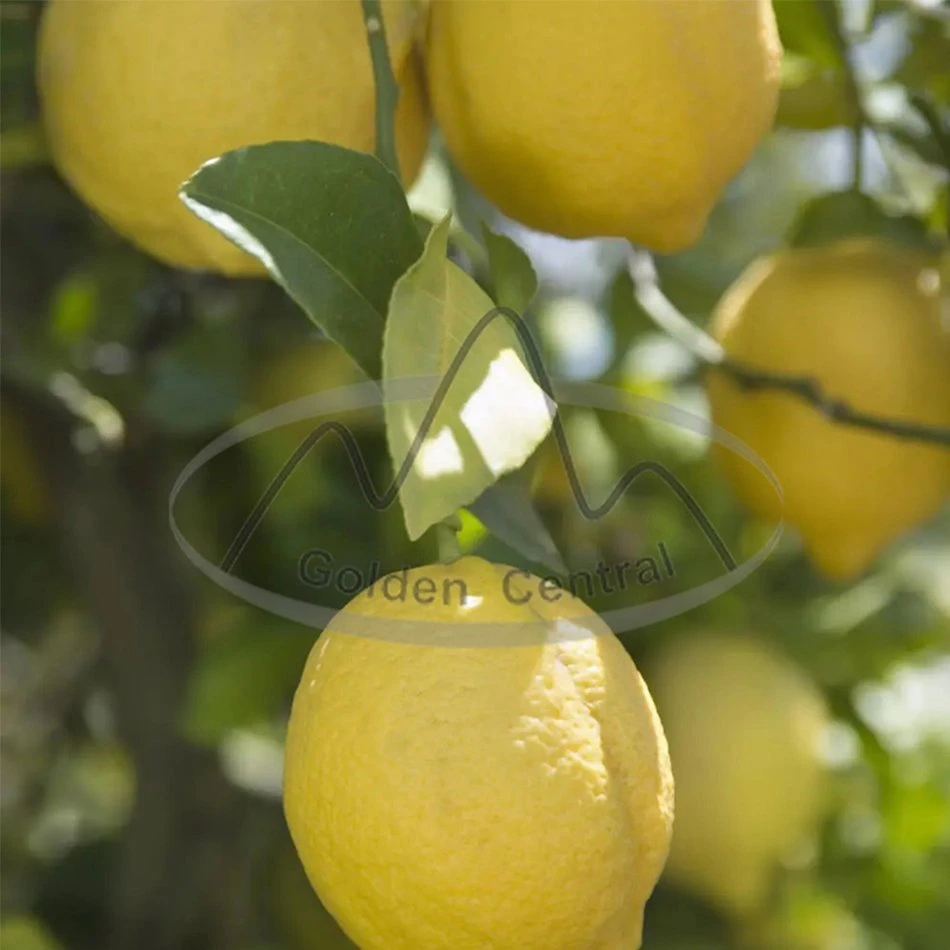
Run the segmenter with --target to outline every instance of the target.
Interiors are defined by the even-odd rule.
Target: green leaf
[[[826,12],[820,6],[830,0],[780,0],[773,4],[783,47],[786,53],[795,53],[806,56],[817,64],[826,67],[840,67],[841,63]]]
[[[809,130],[822,130],[839,126],[852,125],[857,118],[855,105],[849,94],[843,74],[839,70],[815,67],[811,61],[790,54],[783,62],[783,81],[775,122],[784,127]]]
[[[0,122],[5,138],[10,131],[35,119],[38,109],[35,81],[36,37],[39,5],[27,2],[7,2],[0,5],[0,88],[0,99],[3,103]],[[4,153],[8,143],[4,141]]]
[[[487,250],[495,298],[498,304],[509,308],[520,314],[524,314],[538,291],[538,281],[529,257],[512,239],[505,235],[496,233],[483,223],[482,228],[483,239]]]
[[[914,19],[909,42],[908,53],[891,78],[911,90],[929,94],[941,105],[950,105],[950,70],[947,66],[950,61],[950,21],[942,22],[938,19],[920,17]]]
[[[842,191],[823,195],[806,204],[791,228],[788,238],[790,244],[797,247],[816,246],[856,237],[872,237],[914,247],[930,247],[925,225],[910,215],[889,215],[872,197],[853,191]]]
[[[432,230],[421,259],[398,281],[392,295],[383,351],[384,383],[404,377],[425,376],[443,380],[430,403],[428,399],[397,401],[387,398],[384,407],[388,443],[400,483],[400,497],[409,536],[414,540],[430,527],[476,499],[502,475],[520,467],[550,431],[553,408],[525,366],[519,339],[506,317],[498,315],[474,336],[472,332],[495,305],[473,279],[446,258],[449,223],[448,217]]]
[[[423,245],[399,182],[375,157],[322,142],[281,142],[238,149],[202,166],[182,187],[181,198],[195,214],[212,224],[229,239],[261,260],[274,278],[331,340],[338,342],[371,378],[379,378],[383,330],[388,302],[394,283],[420,255]]]
[[[629,348],[640,335],[656,331],[656,325],[637,300],[634,284],[628,269],[623,268],[617,272],[606,297],[605,306],[610,317],[614,338],[614,348],[613,369],[618,367],[625,361]]]
[[[266,622],[264,627],[239,631],[211,643],[199,658],[191,674],[188,693],[183,712],[183,729],[189,738],[199,743],[215,744],[232,730],[265,721],[276,715],[292,692],[313,642],[311,637],[267,628]]]
[[[162,352],[150,369],[149,380],[142,406],[144,413],[165,431],[177,435],[192,435],[227,426],[234,418],[243,397],[246,353],[241,340],[227,324],[209,327],[196,326],[173,347]]]
[[[531,498],[530,487],[521,471],[503,477],[467,507],[490,532],[521,555],[562,575],[567,575],[567,568],[557,547],[540,517]]]

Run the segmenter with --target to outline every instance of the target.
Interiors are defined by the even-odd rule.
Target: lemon
[[[655,0],[621,3],[610,0],[557,0],[550,2],[456,0],[433,3],[427,44],[429,85],[433,108],[451,156],[474,185],[504,213],[533,228],[568,237],[618,236],[663,252],[676,251],[696,242],[723,187],[740,169],[773,122],[779,88],[781,49],[769,0]]]
[[[338,390],[367,383],[367,378],[341,347],[328,340],[293,340],[291,345],[265,356],[253,371],[249,395],[251,400],[240,412],[241,419],[284,406],[276,421],[276,427],[259,434],[246,443],[260,486],[266,486],[278,475],[307,437],[317,429],[328,424],[342,425],[355,434],[383,421],[381,410],[373,405],[351,408],[333,408],[350,405],[346,400],[369,396],[373,393],[341,394]],[[326,433],[320,438],[281,489],[278,508],[298,521],[304,508],[328,489],[314,474],[326,465],[325,452],[340,451],[340,435]],[[278,424],[295,412],[305,412],[304,418]],[[306,402],[295,407],[300,399]]]
[[[25,422],[15,411],[10,403],[4,403],[0,412],[0,488],[15,520],[31,526],[43,526],[49,523],[52,504],[49,486],[29,440]]]
[[[870,240],[848,240],[827,247],[787,250],[755,263],[724,296],[713,319],[713,331],[732,359],[766,370],[816,379],[830,398],[846,402],[852,409],[888,420],[950,426],[950,303],[934,259]],[[772,469],[784,492],[784,506],[762,474],[738,455],[716,448],[725,472],[740,499],[757,514],[772,519],[784,517],[798,529],[815,564],[831,579],[846,579],[864,571],[886,544],[937,512],[950,495],[950,449],[838,424],[798,397],[782,392],[745,390],[721,372],[712,371],[707,383],[713,421],[754,449]]]
[[[325,339],[298,340],[265,358],[255,370],[251,388],[254,411],[261,411],[285,405],[319,393],[327,394],[327,407],[333,404],[329,394],[337,390],[367,382],[367,377],[339,345]],[[370,424],[373,420],[373,412],[363,407],[332,412],[328,410],[325,418],[335,418],[353,427]],[[315,415],[313,421],[287,427],[305,435],[322,417]],[[320,412],[319,400],[315,400],[315,413]],[[340,396],[341,405],[346,401]]]
[[[117,229],[149,253],[174,266],[214,269],[230,275],[263,274],[262,266],[184,208],[177,195],[180,184],[207,161],[230,149],[276,140],[317,139],[368,152],[374,148],[374,82],[359,0],[324,2],[252,0],[177,3],[166,0],[54,0],[45,14],[41,32],[38,76],[51,152],[59,169],[83,199]],[[395,74],[402,86],[397,123],[397,144],[406,181],[415,176],[427,145],[428,124],[419,63],[413,49],[415,10],[410,0],[383,0],[384,15]]]
[[[467,557],[450,564],[425,566],[391,575],[359,594],[328,626],[311,652],[294,700],[287,737],[284,800],[289,829],[309,878],[324,904],[361,950],[579,950],[633,950],[640,946],[643,908],[665,860],[672,821],[672,781],[663,731],[643,681],[620,642],[586,605],[525,572]]]
[[[38,919],[29,916],[8,914],[0,926],[0,950],[60,950],[61,946]]]
[[[775,867],[790,848],[813,832],[820,817],[823,794],[823,773],[817,749],[825,721],[825,705],[815,686],[782,655],[758,639],[713,631],[686,635],[665,646],[644,669],[666,731],[676,783],[676,824],[665,876],[695,891],[731,913],[742,916],[758,908],[766,898]]]

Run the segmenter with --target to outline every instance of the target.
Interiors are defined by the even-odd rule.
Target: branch
[[[950,175],[950,127],[930,96],[916,93],[910,95],[910,102],[919,112],[927,124],[933,138],[940,152],[944,169]],[[947,231],[950,236],[950,188],[948,188],[946,202]]]
[[[630,258],[629,269],[638,303],[658,327],[679,341],[705,364],[727,374],[746,389],[783,391],[796,396],[811,405],[829,420],[843,425],[874,431],[903,439],[950,446],[950,428],[879,417],[854,409],[846,402],[828,395],[817,380],[811,377],[773,372],[757,368],[729,358],[721,344],[686,318],[663,293],[658,284],[655,268],[649,254],[634,252]]]
[[[863,138],[865,128],[870,125],[857,79],[851,54],[850,44],[843,28],[840,8],[835,0],[820,0],[819,6],[824,16],[844,74],[845,87],[854,115],[852,127],[852,186],[855,191],[861,192],[863,180]]]
[[[208,946],[206,935],[212,924],[208,897],[234,858],[237,822],[230,823],[242,795],[225,781],[213,751],[193,747],[180,736],[177,723],[187,685],[194,646],[194,616],[188,588],[169,541],[164,521],[165,475],[160,464],[164,447],[136,437],[136,448],[109,446],[89,453],[77,450],[73,434],[86,421],[52,393],[28,391],[5,380],[2,393],[5,406],[10,399],[26,420],[35,453],[50,484],[57,511],[58,539],[90,618],[102,637],[103,658],[115,702],[120,733],[135,765],[137,792],[109,882],[110,896],[109,931],[96,944],[118,950],[179,950],[185,946]],[[226,944],[220,940],[214,946],[231,947],[247,944]]]
[[[401,181],[395,138],[395,112],[399,95],[399,88],[394,76],[389,58],[380,0],[361,0],[363,16],[372,63],[375,83],[376,145],[376,157]]]

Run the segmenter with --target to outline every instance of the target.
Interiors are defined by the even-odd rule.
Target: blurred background
[[[310,890],[295,858],[279,807],[283,732],[292,691],[316,633],[240,603],[191,568],[168,527],[168,493],[180,470],[211,439],[258,411],[364,378],[274,284],[173,271],[136,252],[78,201],[47,163],[33,80],[36,23],[42,3],[5,1],[2,11],[2,577],[2,697],[0,801],[2,862],[1,950],[218,948],[228,950],[302,950],[350,946]],[[710,626],[746,631],[785,654],[819,690],[831,714],[820,751],[828,782],[819,833],[776,866],[765,907],[740,922],[713,901],[664,879],[647,908],[645,947],[674,950],[751,947],[774,950],[941,950],[950,932],[950,518],[946,514],[889,550],[870,574],[848,588],[819,579],[789,533],[767,563],[736,589],[691,613],[623,637],[633,657],[647,669],[660,640]],[[809,200],[850,183],[853,142],[847,73],[819,24],[796,14],[802,3],[777,3],[788,58],[777,128],[723,199],[702,242],[686,253],[656,260],[663,287],[682,312],[702,325],[721,294],[753,258],[774,248]],[[570,242],[532,233],[500,218],[452,171],[436,141],[411,202],[425,216],[453,208],[463,223],[492,222],[528,250],[543,285],[530,317],[553,375],[608,384],[706,415],[698,364],[683,346],[658,331],[635,301],[623,241]],[[861,138],[867,188],[889,206],[939,229],[947,226],[948,168],[909,96],[922,95],[944,113],[950,103],[950,10],[935,3],[871,0],[845,4],[858,69],[876,125]],[[324,604],[345,602],[342,593],[309,590],[297,576],[296,561],[310,547],[332,550],[339,563],[419,564],[438,555],[431,540],[408,543],[398,507],[380,515],[367,509],[340,445],[324,442],[298,467],[241,557],[236,573],[260,586]],[[661,483],[641,479],[609,516],[591,523],[579,515],[555,453],[545,445],[530,464],[536,504],[572,571],[589,569],[661,540],[673,554],[683,589],[709,578],[715,567],[706,540]],[[710,462],[701,436],[658,423],[567,406],[563,418],[585,485],[596,499],[629,464],[648,456],[676,472],[738,556],[754,554],[770,533],[748,522]],[[268,483],[310,427],[280,428],[230,449],[195,475],[179,499],[178,520],[190,543],[212,560],[221,556]],[[370,410],[346,416],[379,487],[392,476],[380,416]],[[526,563],[469,518],[463,541],[489,558]]]

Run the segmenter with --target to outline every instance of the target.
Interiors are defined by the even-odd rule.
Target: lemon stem
[[[950,174],[950,124],[945,119],[929,94],[914,93],[910,98],[911,103],[923,117],[940,152],[944,169]],[[947,194],[947,208],[946,212],[948,237],[950,234],[950,190]]]
[[[362,11],[373,68],[375,87],[376,140],[375,153],[378,159],[401,181],[395,142],[395,112],[399,96],[399,88],[393,73],[389,56],[380,0],[361,0]]]
[[[440,561],[447,563],[457,559],[462,555],[458,539],[458,533],[462,527],[460,518],[455,514],[437,524],[437,531]]]
[[[864,132],[869,123],[865,110],[851,52],[851,48],[842,20],[841,9],[836,0],[820,0],[820,8],[824,14],[833,43],[844,75],[846,93],[850,101],[851,110],[854,117],[851,128],[852,136],[852,189],[859,194],[862,190],[864,174]]]

